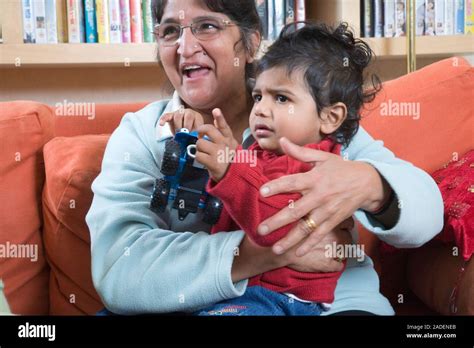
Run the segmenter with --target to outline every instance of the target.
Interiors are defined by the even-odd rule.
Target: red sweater
[[[250,161],[243,163],[233,162],[222,180],[218,183],[210,181],[207,186],[208,193],[222,200],[224,208],[217,224],[213,226],[212,233],[241,229],[245,231],[254,242],[261,246],[270,246],[285,236],[297,223],[294,223],[283,227],[266,236],[257,235],[257,228],[260,223],[289,205],[292,201],[296,202],[302,196],[298,193],[280,194],[267,198],[261,197],[259,190],[263,184],[285,175],[306,172],[314,168],[310,165],[296,160],[286,155],[279,155],[262,150],[256,142],[244,151],[240,145],[236,152],[245,151],[250,151],[252,156],[257,155],[256,166],[252,167]],[[249,287],[258,285],[280,293],[290,293],[304,300],[329,303],[334,301],[334,293],[338,278],[342,272],[324,273],[303,273],[284,267],[260,275],[250,279]],[[340,154],[341,146],[328,139],[316,144],[309,144],[304,147]],[[247,158],[249,154],[237,153],[234,159]]]

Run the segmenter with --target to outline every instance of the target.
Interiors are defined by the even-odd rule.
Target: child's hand
[[[197,148],[196,156],[196,160],[207,167],[212,180],[218,182],[223,178],[227,171],[233,156],[231,156],[234,150],[238,147],[238,143],[233,136],[232,131],[228,125],[220,109],[214,109],[212,113],[214,118],[214,125],[207,124],[199,126],[198,130],[200,138],[196,144]],[[208,140],[203,139],[204,135],[210,138]]]
[[[178,131],[183,128],[187,128],[190,132],[197,130],[198,127],[204,124],[203,118],[201,114],[191,109],[181,109],[171,113],[167,113],[162,115],[159,120],[159,125],[162,126],[167,122],[168,122],[172,131],[173,135]]]

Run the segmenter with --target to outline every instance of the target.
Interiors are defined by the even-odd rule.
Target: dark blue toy
[[[198,139],[198,132],[189,132],[185,127],[175,134],[174,139],[170,139],[166,141],[164,154],[161,167],[161,172],[165,177],[156,180],[151,200],[150,209],[156,213],[160,213],[164,212],[168,203],[173,203],[172,208],[177,209],[180,220],[184,220],[189,213],[195,213],[200,209],[204,209],[204,214],[203,221],[212,225],[218,221],[223,206],[220,200],[208,194],[205,190],[206,184],[209,179],[209,175],[207,169],[195,160],[196,143]]]

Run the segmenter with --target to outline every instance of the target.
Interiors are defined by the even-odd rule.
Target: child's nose
[[[255,114],[260,117],[270,117],[271,113],[271,110],[268,104],[264,102],[264,99],[263,99],[255,105]]]

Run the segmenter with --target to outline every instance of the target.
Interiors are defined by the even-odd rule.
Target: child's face
[[[279,140],[284,137],[301,146],[321,141],[322,137],[320,130],[321,121],[318,115],[316,104],[305,83],[303,73],[299,71],[294,71],[290,77],[284,68],[273,68],[263,72],[258,76],[253,93],[254,103],[249,122],[253,136],[263,149],[281,154],[283,153]]]

